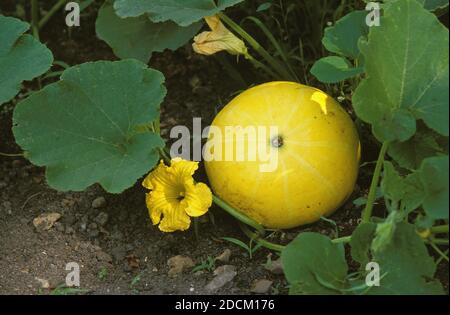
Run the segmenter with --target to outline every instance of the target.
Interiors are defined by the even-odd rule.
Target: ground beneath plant
[[[261,248],[251,258],[244,250],[225,241],[221,237],[233,237],[248,242],[235,221],[217,207],[210,208],[211,215],[199,219],[199,237],[192,231],[164,234],[151,224],[145,204],[145,189],[138,184],[119,195],[108,194],[99,187],[94,186],[83,192],[58,192],[47,186],[43,168],[33,166],[24,158],[0,157],[0,294],[48,294],[65,292],[58,289],[64,285],[67,274],[66,265],[72,262],[78,263],[81,271],[80,286],[84,294],[253,294],[255,281],[268,280],[273,284],[263,291],[267,294],[286,294],[288,290],[284,277],[267,262],[277,260],[277,253]],[[214,59],[193,55],[189,46],[175,52],[167,52],[155,55],[150,65],[165,74],[168,94],[162,106],[162,134],[167,139],[171,127],[180,124],[191,126],[193,117],[202,117],[204,126],[211,122],[215,114],[240,88],[224,76],[219,64]],[[82,27],[69,30],[63,25],[63,16],[56,16],[42,32],[41,38],[55,54],[55,59],[73,65],[94,60],[116,60],[109,47],[95,38],[94,16],[87,15],[82,18]],[[333,237],[349,235],[357,225],[360,211],[349,201],[330,218],[338,223],[338,230],[333,224],[323,221],[300,229],[274,233],[272,240],[283,244],[289,242],[301,231],[316,231]],[[232,251],[228,261],[216,261],[215,266],[196,272],[189,270],[178,273],[169,272],[168,259],[178,255],[189,257],[196,265],[222,254],[227,249]],[[11,133],[12,113],[15,101],[2,107],[0,114],[0,152],[20,152]],[[206,286],[215,277],[213,270],[222,265],[232,265],[237,274],[232,280],[212,293]],[[49,230],[42,230],[35,227],[32,221],[41,214],[57,213],[62,216]],[[353,199],[365,193],[369,177],[362,171]],[[448,264],[441,264],[437,274],[448,288]],[[27,83],[18,99],[23,98],[26,92],[37,87]],[[15,10],[6,1],[3,10]],[[207,181],[202,170],[197,179]],[[373,155],[369,154],[365,158],[372,161]]]

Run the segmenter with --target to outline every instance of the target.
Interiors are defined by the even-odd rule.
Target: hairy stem
[[[390,142],[385,141],[382,145],[376,165],[372,179],[369,192],[367,201],[366,206],[362,213],[362,222],[366,223],[370,221],[375,200],[376,196],[376,192],[378,185],[384,160],[385,155]]]

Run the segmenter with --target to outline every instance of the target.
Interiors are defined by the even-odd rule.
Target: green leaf
[[[418,208],[422,203],[425,197],[423,189],[424,189],[420,179],[420,174],[417,172],[412,173],[405,177],[402,177],[396,170],[391,162],[386,161],[384,164],[384,172],[381,187],[386,198],[394,202],[399,203],[403,206],[405,211],[408,213]]]
[[[422,119],[427,126],[443,135],[448,135],[448,88],[449,82],[448,71],[449,57],[448,44],[449,38],[448,31],[433,14],[424,9],[416,0],[403,0],[391,4],[385,11],[379,26],[371,28],[367,41],[360,41],[360,48],[365,60],[365,65],[367,77],[356,89],[353,99],[355,110],[359,118],[368,123],[372,124],[374,134],[380,141],[393,140],[405,141],[414,135],[416,129],[414,119]]]
[[[339,19],[334,26],[325,28],[322,42],[325,48],[330,52],[331,52],[354,59],[358,59],[360,56],[360,52],[358,46],[358,41],[362,36],[366,36],[368,32],[368,27],[365,21],[367,13],[366,11],[354,11]]]
[[[429,216],[434,219],[449,219],[449,160],[448,156],[442,156],[440,157],[432,157],[424,160],[419,171],[420,173],[420,178],[424,187],[426,196],[423,202],[423,207],[427,214]]]
[[[325,57],[316,61],[310,71],[319,81],[326,83],[334,83],[342,81],[355,76],[359,74],[363,73],[364,69],[360,67],[355,68],[344,58],[336,56],[328,56],[330,57]]]
[[[96,28],[97,36],[106,42],[113,50],[116,56],[123,59],[130,58],[135,58],[147,64],[153,52],[161,52],[166,49],[175,50],[188,42],[199,31],[202,26],[201,22],[193,24],[187,27],[182,27],[170,21],[161,23],[154,23],[145,15],[133,18],[121,18],[117,16],[111,3],[105,3],[99,11],[96,23]]]
[[[333,244],[329,238],[317,233],[306,232],[300,234],[282,251],[281,258],[287,280],[295,289],[290,293],[307,294],[341,294],[340,290],[346,287],[347,266],[344,254],[344,248],[342,244]]]
[[[353,259],[359,263],[363,268],[370,260],[370,254],[369,256],[372,241],[375,235],[376,225],[375,223],[361,223],[354,231],[351,237],[350,245],[351,247],[351,255]]]
[[[243,1],[244,0],[217,0],[217,5],[214,0],[115,0],[114,7],[119,16],[124,18],[129,17],[136,17],[148,13],[152,22],[164,22],[169,20],[173,21],[181,26],[187,26],[200,20],[205,17],[214,15],[227,8]]]
[[[432,257],[430,257],[422,239],[418,235],[413,225],[403,222],[397,224],[395,231],[391,240],[383,250],[374,254],[373,261],[378,263],[380,267],[380,274],[387,274],[380,282],[380,287],[373,286],[367,293],[372,294],[444,294],[443,288],[439,282],[433,279],[436,267]]]
[[[44,73],[51,67],[53,60],[53,55],[48,49],[31,35],[22,35],[31,27],[26,23],[14,18],[0,15],[0,105],[12,99],[20,90],[22,81],[30,80]]]
[[[59,82],[50,85],[21,102],[16,106],[13,119],[14,123],[13,131],[17,143],[27,152],[27,156],[35,165],[47,167],[46,174],[49,185],[60,190],[82,191],[91,184],[99,183],[109,192],[118,193],[131,186],[157,163],[159,157],[158,150],[164,143],[158,134],[138,132],[138,127],[156,120],[159,116],[159,106],[166,93],[163,83],[164,79],[162,74],[135,60],[126,60],[114,62],[102,61],[82,64],[65,70]]]
[[[436,136],[430,129],[423,127],[419,127],[418,130],[414,136],[405,142],[395,141],[389,145],[388,154],[403,168],[414,170],[419,168],[423,160],[428,157],[431,157],[444,152],[443,150],[437,141]]]
[[[415,0],[418,2],[426,9],[430,11],[434,11],[441,8],[448,6],[448,0]],[[392,4],[390,3],[394,2],[399,0],[384,0],[387,4]]]
[[[431,11],[435,11],[436,9],[443,8],[447,6],[448,6],[449,2],[448,0],[418,0],[419,2],[423,4],[424,8]]]

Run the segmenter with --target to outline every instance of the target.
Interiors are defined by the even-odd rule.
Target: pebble
[[[91,208],[97,209],[102,208],[106,206],[106,200],[105,198],[101,196],[102,197],[98,197],[93,200],[91,206],[93,207]]]
[[[236,267],[231,265],[225,265],[217,268],[214,272],[215,278],[208,283],[205,287],[206,290],[211,293],[214,293],[228,283],[232,281],[237,274],[236,269]]]
[[[255,280],[250,290],[253,293],[261,294],[265,294],[268,293],[273,283],[272,281],[266,279],[263,279],[259,280]]]
[[[0,181],[0,189],[6,188],[8,185],[6,182],[2,181]]]
[[[172,277],[173,277],[181,273],[187,269],[194,267],[195,265],[192,259],[188,257],[179,255],[169,258],[167,264],[169,267],[168,275]]]
[[[98,225],[103,226],[107,223],[109,219],[109,215],[108,214],[104,212],[100,212],[96,217],[94,220]]]
[[[37,230],[41,231],[45,231],[51,229],[55,223],[57,221],[61,218],[61,214],[54,212],[52,213],[44,213],[33,219],[33,224]]]
[[[225,249],[220,255],[215,258],[216,261],[219,261],[223,263],[228,263],[230,259],[231,255],[231,250],[229,249]]]

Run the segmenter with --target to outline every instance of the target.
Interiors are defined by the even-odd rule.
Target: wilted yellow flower
[[[187,161],[179,158],[174,158],[171,162],[171,166],[167,166],[161,161],[159,165],[143,180],[143,186],[151,190],[146,196],[146,202],[150,217],[154,225],[159,224],[159,229],[164,232],[173,232],[177,230],[185,230],[189,228],[191,222],[190,217],[197,217],[205,214],[208,210],[212,203],[212,193],[208,186],[202,183],[195,183],[193,177],[194,172],[198,169],[198,162]]]
[[[227,29],[220,20],[217,15],[209,17],[204,17],[211,31],[205,31],[194,37],[193,49],[197,53],[205,55],[211,55],[224,50],[233,55],[241,55],[248,56],[248,51],[244,42]]]

